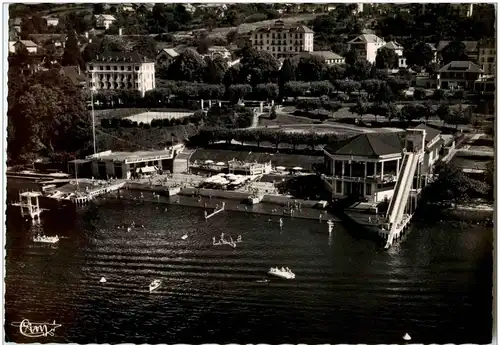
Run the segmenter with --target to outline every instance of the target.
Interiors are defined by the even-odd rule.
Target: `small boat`
[[[186,234],[181,237],[182,240],[186,240],[188,237],[188,235]]]
[[[33,237],[33,242],[46,243],[56,243],[59,241],[59,237],[57,235],[55,236],[51,236],[39,235],[35,236],[37,237]]]
[[[263,280],[258,280],[255,282],[262,283],[267,283],[270,281],[267,279],[261,279]]]
[[[411,336],[407,333],[403,336],[403,340],[408,341],[412,340],[411,339]]]
[[[159,288],[161,284],[161,280],[156,279],[156,280],[153,281],[149,286],[149,291],[151,292]]]
[[[103,277],[100,279],[100,283],[104,283],[108,281]]]
[[[295,279],[295,274],[288,268],[282,268],[280,269],[276,267],[277,268],[270,268],[270,270],[268,272],[269,275],[271,275],[286,279]]]

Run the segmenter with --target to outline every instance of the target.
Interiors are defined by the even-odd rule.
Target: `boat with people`
[[[181,237],[182,240],[186,240],[188,237],[188,235],[186,234]]]
[[[260,279],[262,280],[258,280],[255,282],[260,283],[267,283],[270,281],[267,279]]]
[[[46,243],[56,243],[59,241],[59,237],[57,236],[58,235],[54,236],[38,235],[35,237],[33,237],[33,242]]]
[[[161,286],[161,280],[157,279],[156,280],[152,280],[154,281],[149,285],[149,291],[151,292],[157,289]]]
[[[281,269],[277,267],[275,268],[270,268],[270,270],[268,272],[269,275],[271,275],[286,279],[295,279],[295,275],[288,267],[284,268],[282,267]]]
[[[229,237],[231,241],[227,241],[224,237],[224,233],[221,233],[220,239],[217,242],[215,237],[213,237],[213,244],[214,246],[223,245],[229,245],[234,248],[236,248],[236,244],[242,242],[242,238],[240,234],[235,242],[230,235]]]
[[[103,276],[100,280],[100,283],[106,283],[107,281]]]

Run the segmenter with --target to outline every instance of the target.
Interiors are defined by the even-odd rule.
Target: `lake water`
[[[120,200],[99,200],[99,211],[94,229],[79,212],[78,217],[47,214],[39,227],[48,235],[64,236],[56,246],[31,242],[31,235],[40,228],[9,214],[7,231],[6,288],[6,340],[15,342],[136,343],[199,343],[203,342],[334,343],[397,343],[407,331],[416,343],[489,343],[492,335],[492,230],[480,225],[450,222],[431,225],[416,223],[403,241],[385,252],[373,241],[355,235],[360,229],[345,229],[339,223],[329,238],[326,224],[314,220],[284,219],[284,229],[280,231],[277,218],[240,212],[224,212],[205,222],[202,208],[168,205],[168,210],[155,203]],[[11,323],[24,319],[36,322],[55,321],[61,325],[51,337],[33,339],[24,337]],[[266,277],[267,269],[276,266],[289,266],[296,275],[296,279],[289,281]],[[212,246],[212,237],[219,237],[222,232],[234,239],[241,234],[243,242],[234,249],[228,246]],[[151,294],[147,289],[152,279],[162,279],[163,285]],[[139,228],[128,232],[117,227],[134,221]],[[268,278],[269,284],[256,282]],[[103,276],[108,282],[98,283]],[[189,236],[185,241],[180,238],[185,234]]]

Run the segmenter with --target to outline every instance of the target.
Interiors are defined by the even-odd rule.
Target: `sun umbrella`
[[[215,164],[218,166],[223,166],[227,164],[223,162],[219,162]]]
[[[287,169],[286,168],[282,166],[278,166],[277,165],[276,170],[282,171]]]
[[[214,163],[214,161],[210,160],[206,160],[205,163],[208,164]]]
[[[300,167],[294,167],[293,170],[302,170],[302,168]]]

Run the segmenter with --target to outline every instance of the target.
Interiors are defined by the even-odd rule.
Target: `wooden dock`
[[[222,206],[221,207],[214,210],[211,214],[207,214],[207,211],[205,211],[205,220],[209,219],[210,218],[223,211],[224,211],[225,207],[225,202],[222,202]]]

